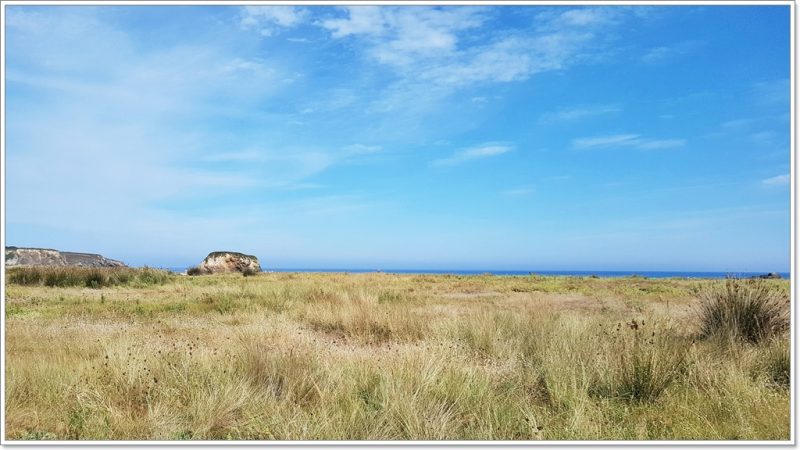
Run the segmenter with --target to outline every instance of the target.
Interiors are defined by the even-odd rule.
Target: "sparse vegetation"
[[[141,439],[424,440],[703,439],[788,440],[790,431],[789,344],[787,333],[772,331],[755,340],[708,336],[705,316],[696,314],[702,292],[728,292],[728,281],[582,278],[572,277],[267,273],[245,278],[237,274],[188,277],[167,275],[162,284],[133,270],[125,283],[83,276],[58,288],[48,287],[46,272],[8,272],[6,307],[6,439],[15,440],[92,439]],[[763,286],[779,299],[789,295],[787,280],[765,280]]]

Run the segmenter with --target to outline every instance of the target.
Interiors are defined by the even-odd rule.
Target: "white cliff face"
[[[67,266],[90,267],[125,267],[124,263],[95,254],[67,252],[62,252],[52,249],[6,247],[5,252],[5,266]]]
[[[262,271],[258,260],[255,256],[242,254],[237,252],[212,252],[202,261],[198,267],[201,273],[209,273],[252,272],[257,273]]]
[[[30,265],[67,266],[66,258],[58,251],[50,249],[35,249],[8,247],[5,253],[5,261],[7,266]]]

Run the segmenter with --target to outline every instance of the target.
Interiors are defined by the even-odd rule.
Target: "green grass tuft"
[[[604,367],[605,371],[590,393],[634,403],[652,402],[656,400],[677,380],[683,376],[687,368],[687,354],[689,346],[685,339],[672,336],[663,330],[652,330],[641,321],[633,320],[623,326],[619,326],[611,336],[612,343],[608,359]]]

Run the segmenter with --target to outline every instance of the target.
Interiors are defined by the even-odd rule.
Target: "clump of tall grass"
[[[319,400],[321,396],[320,385],[324,385],[324,372],[317,362],[314,354],[306,349],[292,349],[288,351],[284,349],[277,349],[265,341],[252,338],[242,340],[242,350],[238,369],[242,377],[250,383],[254,388],[265,391],[277,398],[287,400],[300,405],[309,405]]]
[[[644,321],[633,320],[623,326],[619,324],[609,337],[611,344],[608,349],[608,359],[601,366],[604,370],[595,382],[589,393],[604,397],[616,398],[628,402],[641,403],[655,401],[677,380],[684,374],[687,367],[687,354],[690,346],[683,339],[666,334],[662,336],[663,331],[646,328]]]
[[[704,338],[720,335],[755,343],[786,332],[789,328],[790,310],[788,297],[761,280],[745,280],[729,278],[722,287],[712,287],[700,292],[699,316],[700,320],[700,333]]]
[[[167,271],[149,268],[124,268],[120,267],[106,268],[64,267],[34,267],[9,268],[7,275],[8,282],[19,285],[57,287],[79,287],[98,288],[121,285],[138,286],[146,286],[163,284],[171,277]]]
[[[762,359],[758,365],[764,375],[769,383],[776,387],[782,388],[786,388],[790,387],[791,375],[790,344],[788,339],[774,339],[767,344],[766,350],[763,354]]]
[[[503,360],[510,360],[517,357],[517,353],[522,353],[521,358],[530,359],[527,349],[535,345],[530,338],[534,335],[535,327],[539,325],[531,314],[523,314],[504,311],[497,311],[487,308],[478,313],[454,324],[454,329],[450,332],[457,348],[463,346],[476,358],[493,358]]]

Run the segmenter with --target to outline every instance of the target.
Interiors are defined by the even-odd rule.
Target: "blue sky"
[[[236,250],[258,255],[263,267],[569,270],[696,270],[745,271],[788,270],[790,255],[789,6],[390,7],[278,6],[6,6],[6,244],[95,252],[136,265],[188,267],[213,250]]]

